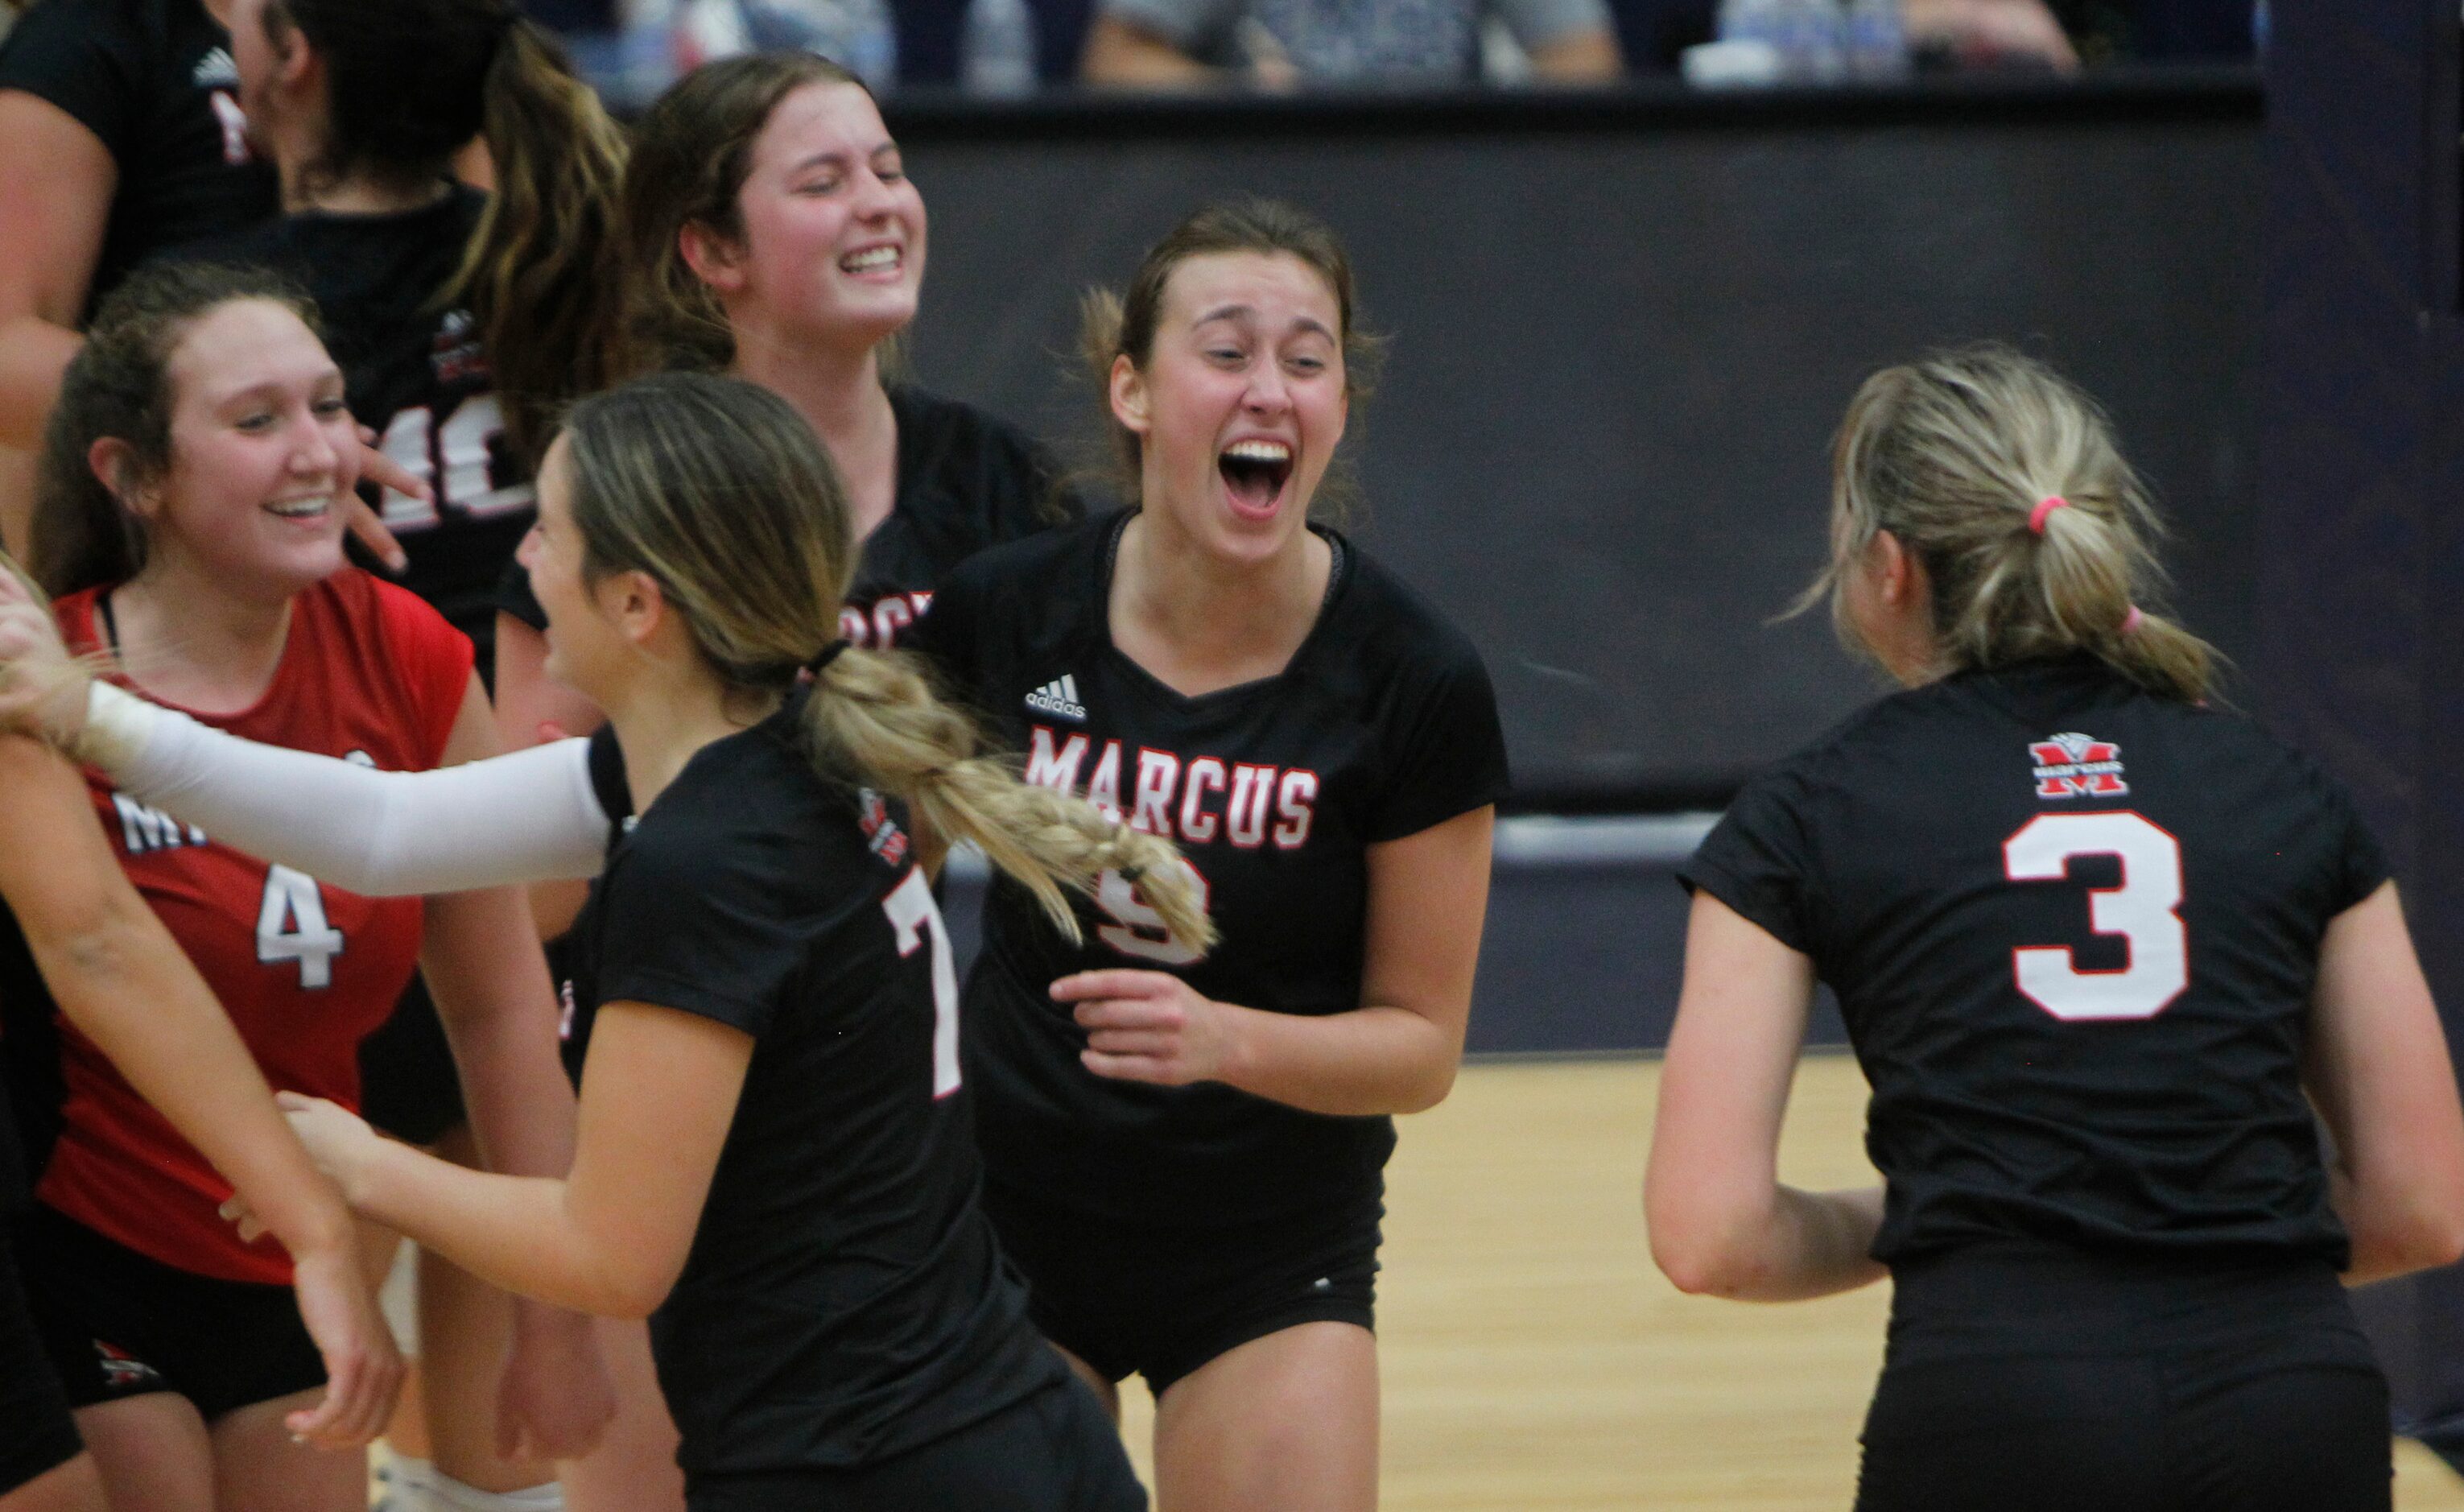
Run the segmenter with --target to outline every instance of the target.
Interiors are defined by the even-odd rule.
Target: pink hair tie
[[[2145,617],[2142,610],[2134,605],[2129,610],[2121,627],[2121,633],[2125,635],[2132,634],[2141,628],[2145,621]]]
[[[2029,517],[2029,527],[2032,533],[2041,536],[2045,533],[2047,520],[2054,510],[2068,506],[2069,501],[2059,495],[2050,495],[2038,501]]]

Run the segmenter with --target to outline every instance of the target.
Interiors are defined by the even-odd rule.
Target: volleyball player
[[[981,1511],[1142,1506],[1143,1498],[1096,1406],[1024,1322],[1023,1298],[979,1211],[955,971],[926,872],[952,840],[972,839],[1066,929],[1074,924],[1061,892],[1116,873],[1154,877],[1156,915],[1202,949],[1212,929],[1170,846],[973,757],[975,731],[903,659],[823,642],[852,564],[847,502],[807,423],[773,392],[736,380],[683,374],[646,379],[580,404],[540,474],[540,523],[525,559],[551,621],[552,670],[610,712],[607,732],[408,779],[251,745],[98,688],[86,743],[113,772],[253,842],[385,890],[597,873],[606,874],[581,923],[574,1001],[600,1006],[583,1078],[582,1140],[568,1182],[519,1181],[452,1168],[383,1141],[329,1103],[296,1104],[303,1135],[357,1205],[505,1286],[599,1312],[653,1315],[653,1338],[695,1509],[961,1506]],[[637,801],[640,822],[619,830],[607,816]]]
[[[626,178],[627,246],[640,355],[652,366],[729,371],[780,392],[812,425],[844,478],[862,552],[842,614],[843,634],[856,646],[890,647],[925,610],[941,576],[973,552],[1078,513],[1049,458],[1022,432],[979,411],[885,376],[892,340],[914,320],[925,269],[927,211],[869,91],[843,68],[810,54],[769,54],[710,63],[673,85],[640,121]],[[582,734],[599,716],[539,676],[541,617],[519,573],[509,573],[500,602],[498,700],[508,742],[531,742],[541,723]]]
[[[551,38],[502,0],[233,0],[233,58],[251,136],[278,173],[286,214],[248,232],[180,249],[181,256],[277,267],[310,293],[357,419],[377,431],[395,462],[432,484],[432,500],[386,490],[384,515],[409,557],[400,580],[474,640],[482,672],[492,667],[495,588],[534,513],[530,478],[551,409],[617,376],[621,260],[616,226],[624,139]],[[390,1489],[406,1512],[432,1479],[441,1498],[512,1495],[552,1479],[549,1465],[501,1460],[492,1412],[513,1314],[500,1297],[424,1256],[418,1268],[419,1408],[391,1433]],[[415,979],[395,1014],[362,1045],[364,1114],[390,1134],[473,1161],[451,1053],[424,987]],[[610,1355],[632,1357],[633,1413],[651,1419],[609,1449],[621,1462],[598,1467],[624,1506],[675,1505],[671,1431],[662,1427],[639,1328],[605,1330]],[[539,1382],[504,1384],[534,1405],[514,1414],[539,1432],[537,1454],[570,1458],[597,1435],[608,1394],[578,1362]],[[483,130],[494,193],[459,183],[453,160]],[[649,1494],[661,1478],[671,1482],[664,1504]]]
[[[1987,347],[1877,373],[1853,401],[1836,445],[1831,562],[1822,578],[1844,635],[1906,687],[1749,784],[1683,874],[1695,892],[1683,996],[1664,1068],[1646,1194],[1655,1256],[1683,1290],[1775,1301],[1895,1279],[1889,1352],[1866,1423],[1860,1509],[1951,1508],[2338,1512],[2390,1504],[2387,1389],[2338,1284],[2451,1261],[2464,1249],[2464,1129],[2452,1065],[2384,857],[2339,784],[2236,715],[2209,706],[2211,652],[2153,610],[2155,514],[2091,401],[2032,359]],[[1776,1184],[1773,1150],[1815,982],[1833,986],[1873,1094],[1867,1140],[1882,1188],[1815,1194]]]
[[[360,1273],[353,1225],[331,1185],[317,1174],[278,1116],[263,1078],[221,1010],[158,918],[143,905],[93,821],[90,799],[74,770],[38,744],[6,736],[0,754],[0,896],[15,923],[0,936],[0,1010],[8,1033],[50,1041],[55,1030],[30,1009],[51,1003],[224,1175],[267,1210],[269,1225],[292,1258],[300,1317],[315,1337],[329,1381],[323,1403],[290,1414],[286,1429],[326,1448],[358,1447],[381,1428],[401,1374],[399,1361]],[[103,1512],[106,1490],[91,1456],[83,1452],[66,1397],[22,1290],[5,1230],[0,1228],[0,1512]],[[22,1149],[6,1078],[0,1078],[0,1217],[20,1214],[47,1141],[36,1127],[36,1151]]]
[[[1112,874],[1066,932],[1005,883],[987,901],[983,951],[967,986],[989,1212],[1028,1281],[1036,1323],[1102,1387],[1142,1372],[1155,1392],[1158,1498],[1168,1508],[1367,1508],[1375,1502],[1378,1394],[1372,1320],[1390,1115],[1431,1107],[1450,1090],[1463,1045],[1485,901],[1493,803],[1507,789],[1506,756],[1489,683],[1475,651],[1454,628],[1341,534],[1307,519],[1345,429],[1360,351],[1349,261],[1329,229],[1290,208],[1263,203],[1202,210],[1150,251],[1121,302],[1095,301],[1088,339],[1137,508],[984,554],[946,579],[915,640],[1025,760],[1028,779],[1078,795],[1183,847],[1225,943],[1210,957],[1160,925],[1136,878]]]
[[[358,449],[336,368],[275,279],[260,274],[175,265],[140,272],[107,301],[66,380],[47,438],[37,567],[73,645],[112,652],[137,684],[237,729],[393,768],[485,754],[492,733],[466,640],[413,596],[341,567],[339,501],[354,484]],[[41,1179],[22,1259],[81,1426],[120,1501],[170,1509],[275,1497],[286,1506],[363,1504],[363,1465],[297,1452],[281,1427],[322,1373],[286,1290],[291,1271],[281,1255],[240,1243],[213,1212],[228,1189],[80,1034],[64,1031],[58,1049],[62,1131]],[[517,900],[504,892],[389,903],[353,897],[164,817],[98,780],[94,805],[133,879],[215,987],[250,1047],[283,1083],[355,1098],[357,1039],[387,1012],[418,956],[455,1027],[485,1148],[513,1168],[561,1171],[570,1154],[571,1096],[555,1068],[548,986]],[[546,1313],[516,1347],[565,1362],[590,1352],[587,1320]]]

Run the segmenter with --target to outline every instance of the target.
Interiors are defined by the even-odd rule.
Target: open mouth
[[[310,498],[265,504],[265,509],[278,518],[297,521],[320,519],[330,512],[333,502],[328,497]]]
[[[1273,511],[1292,472],[1293,462],[1290,446],[1278,441],[1243,440],[1226,449],[1219,457],[1219,468],[1235,507],[1248,514],[1265,515]]]
[[[903,249],[894,245],[880,245],[850,253],[841,257],[838,264],[842,271],[853,275],[895,273],[903,266]]]

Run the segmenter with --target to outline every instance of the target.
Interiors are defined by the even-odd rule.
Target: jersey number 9
[[[2180,845],[2172,835],[2136,812],[2124,811],[2039,815],[2012,835],[2004,844],[2006,875],[2013,881],[2064,880],[2073,857],[2110,854],[2120,865],[2120,885],[2090,892],[2090,923],[2096,934],[2123,936],[2128,950],[2128,965],[2117,970],[2079,970],[2069,946],[2029,946],[2013,951],[2014,980],[2019,991],[2056,1017],[2069,1022],[2146,1019],[2164,1011],[2189,986],[2187,933],[2177,910],[2184,895]]]
[[[1100,876],[1095,901],[1112,922],[1099,926],[1097,933],[1101,942],[1121,954],[1168,966],[1186,966],[1200,960],[1205,952],[1174,934],[1161,915],[1145,901],[1135,885],[1115,869],[1107,869]],[[1201,908],[1208,904],[1209,893],[1204,878],[1183,857],[1177,862],[1195,884]]]

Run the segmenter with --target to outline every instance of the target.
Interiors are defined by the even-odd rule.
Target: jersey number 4
[[[883,904],[891,923],[901,957],[910,956],[929,940],[931,950],[931,973],[935,1013],[933,1045],[933,1096],[937,1099],[950,1095],[960,1086],[958,1044],[959,994],[953,951],[946,929],[922,869],[911,870],[907,877],[884,898]]]
[[[333,958],[345,950],[343,933],[329,925],[319,884],[313,877],[276,864],[268,870],[256,929],[257,959],[265,965],[297,962],[302,990],[319,990],[331,987]]]
[[[2189,985],[2187,934],[2178,911],[2183,896],[2181,850],[2174,836],[2134,812],[2040,814],[2004,842],[2006,876],[2013,881],[2062,880],[2074,856],[2113,856],[2121,868],[2120,885],[2090,892],[2090,922],[2094,933],[2123,937],[2128,948],[2128,964],[2118,970],[2078,970],[2069,946],[2021,947],[2012,952],[2017,989],[2057,1018],[2070,1021],[2149,1019],[2167,1008]]]

